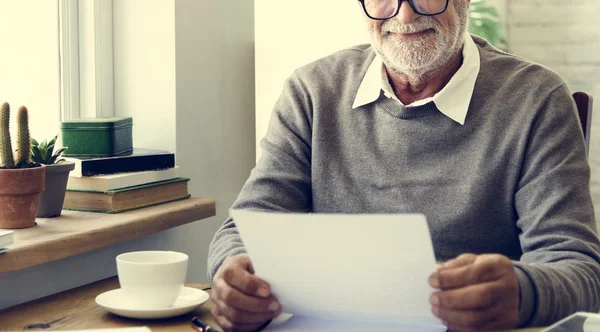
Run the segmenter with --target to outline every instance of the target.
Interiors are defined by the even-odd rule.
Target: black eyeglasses
[[[399,12],[402,2],[405,1],[409,3],[415,13],[425,16],[434,16],[445,12],[448,6],[448,0],[357,0],[362,3],[362,5],[365,12],[368,17],[374,20],[386,20],[395,17]]]

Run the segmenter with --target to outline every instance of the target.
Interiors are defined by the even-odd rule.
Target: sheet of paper
[[[150,328],[143,326],[145,327],[139,327],[117,328],[95,329],[81,330],[62,330],[60,331],[71,332],[151,332]]]
[[[303,332],[308,331],[331,332],[362,332],[366,331],[389,332],[415,331],[424,332],[445,332],[446,328],[439,325],[425,326],[417,322],[406,321],[400,324],[389,324],[385,322],[376,322],[372,323],[349,321],[342,321],[322,320],[304,317],[290,317],[290,315],[283,314],[273,321],[265,330],[271,332]]]
[[[303,317],[333,321],[376,323],[414,324],[441,327],[441,323],[432,313],[428,299],[433,290],[428,284],[428,278],[435,270],[436,264],[428,226],[425,217],[419,214],[377,215],[297,214],[233,210],[231,212],[258,276],[270,284],[274,293],[280,301],[284,312],[294,314],[294,318]]]

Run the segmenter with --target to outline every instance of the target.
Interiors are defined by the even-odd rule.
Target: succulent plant
[[[44,140],[40,143],[34,139],[32,141],[32,146],[31,150],[32,156],[32,161],[38,163],[48,165],[56,164],[65,160],[63,159],[58,159],[61,155],[68,147],[62,147],[54,152],[55,145],[58,135],[49,141]]]
[[[11,143],[10,124],[10,105],[5,102],[0,107],[0,168],[25,168],[39,166],[31,163],[31,139],[29,134],[28,117],[28,111],[25,106],[19,107],[17,114],[17,148],[15,152],[16,158],[13,160],[13,152]]]

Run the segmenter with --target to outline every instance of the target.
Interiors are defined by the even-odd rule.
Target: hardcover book
[[[0,252],[1,252],[5,251],[1,248],[3,248],[12,244],[13,244],[13,231],[1,230],[0,231]]]
[[[105,175],[129,172],[134,172],[154,170],[166,169],[175,167],[175,157],[174,153],[162,150],[135,148],[132,153],[109,157],[102,157],[98,158],[92,157],[65,157],[64,159],[75,163],[75,169],[71,171],[70,176],[75,177],[82,177],[100,175]]]
[[[189,178],[179,178],[130,187],[104,191],[91,191],[67,190],[63,207],[62,209],[92,212],[109,213],[118,213],[160,204],[189,198],[188,185]]]
[[[134,172],[120,173],[107,175],[103,175],[80,177],[76,177],[70,176],[68,180],[67,190],[94,191],[107,191],[115,189],[123,188],[172,179],[179,177],[179,167],[177,167],[161,170]]]

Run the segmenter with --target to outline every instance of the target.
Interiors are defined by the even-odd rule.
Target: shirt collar
[[[463,63],[444,88],[432,97],[417,101],[407,106],[418,106],[433,101],[441,112],[453,120],[464,126],[469,106],[472,96],[474,87],[480,68],[480,56],[476,45],[471,36],[465,32],[465,40],[463,50]],[[385,68],[380,56],[376,55],[368,69],[359,88],[353,105],[353,109],[373,102],[379,98],[382,90],[388,98],[392,98],[402,104],[395,95],[389,82]]]

